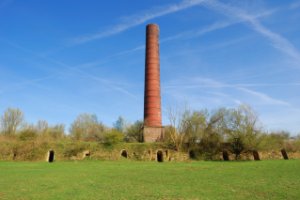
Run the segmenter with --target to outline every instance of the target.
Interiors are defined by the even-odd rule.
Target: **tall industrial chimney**
[[[159,141],[162,137],[163,130],[162,126],[161,111],[161,106],[160,83],[160,72],[159,49],[159,29],[158,25],[154,24],[149,24],[146,28],[146,50],[145,57],[145,82],[144,105],[144,128],[143,132],[144,142],[154,142]]]

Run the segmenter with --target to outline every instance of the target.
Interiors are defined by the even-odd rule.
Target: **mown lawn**
[[[204,162],[204,161],[184,163],[166,163],[127,161],[94,161],[60,162],[49,163],[41,162],[0,162],[0,199],[35,199],[39,200],[46,199],[136,199],[281,199],[300,199],[300,160],[277,160],[275,161],[260,161],[256,162],[252,161],[236,162]]]

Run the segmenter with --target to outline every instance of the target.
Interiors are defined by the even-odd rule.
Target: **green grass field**
[[[300,160],[278,160],[274,161],[260,161],[256,162],[252,161],[236,162],[207,162],[203,161],[184,163],[164,163],[148,162],[126,161],[94,161],[60,162],[49,163],[41,162],[0,162],[0,199],[35,199],[39,200],[44,199],[107,199],[281,199],[300,199]]]

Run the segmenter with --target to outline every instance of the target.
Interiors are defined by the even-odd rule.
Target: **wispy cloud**
[[[291,4],[289,8],[292,9],[296,9],[300,7],[300,1],[296,2],[295,2]]]
[[[175,35],[164,38],[161,41],[161,43],[178,39],[190,39],[195,38],[214,31],[226,28],[233,25],[240,23],[245,22],[245,19],[237,18],[233,19],[232,19],[225,21],[219,21],[212,24],[208,26],[197,30],[193,30],[185,31]],[[277,11],[279,9],[270,9],[272,10],[268,10],[261,13],[256,14],[252,17],[255,19],[271,15]]]
[[[300,53],[289,40],[279,34],[272,31],[266,27],[262,25],[256,17],[239,8],[230,6],[222,3],[216,0],[211,0],[213,1],[207,2],[206,2],[205,6],[225,15],[236,18],[238,20],[240,20],[248,23],[252,29],[268,39],[271,43],[273,47],[274,47],[295,60],[298,62],[300,61]]]
[[[159,17],[177,12],[185,9],[199,5],[205,2],[207,2],[210,0],[184,0],[179,3],[153,9],[147,10],[135,15],[124,17],[122,18],[124,19],[122,23],[113,26],[106,29],[106,30],[84,36],[82,36],[75,38],[71,41],[74,44],[79,44],[84,43],[98,39],[99,39],[120,33],[134,27],[144,23],[148,21]]]
[[[287,106],[291,105],[288,102],[278,99],[272,97],[265,93],[259,92],[253,89],[248,89],[250,88],[246,86],[255,87],[262,85],[265,86],[265,85],[272,86],[273,84],[230,84],[218,81],[210,78],[197,77],[186,79],[182,79],[174,81],[168,84],[168,83],[164,84],[163,90],[167,92],[177,94],[181,93],[180,98],[192,99],[188,96],[184,97],[183,93],[191,94],[191,90],[193,95],[199,93],[199,89],[209,88],[209,93],[214,94],[221,94],[229,100],[239,104],[243,100],[238,100],[233,97],[229,94],[233,91],[237,92],[238,91],[251,95],[254,101],[253,103],[257,103],[267,105],[274,105]],[[296,86],[300,86],[300,84],[295,83]],[[288,84],[281,84],[283,87]],[[274,84],[275,86],[281,85],[279,84]],[[227,90],[231,88],[231,91]],[[240,94],[236,96],[241,96]],[[249,100],[248,98],[244,100]]]
[[[177,34],[173,35],[160,39],[160,44],[171,42],[175,40],[180,40],[191,39],[199,37],[209,33],[215,31],[226,28],[235,24],[244,22],[244,20],[240,19],[234,19],[236,20],[219,21],[212,24],[206,27],[196,30],[190,30],[181,32]],[[133,48],[116,53],[106,58],[99,61],[95,61],[79,65],[80,68],[91,67],[98,66],[111,60],[117,57],[129,54],[138,51],[143,50],[145,49],[145,45],[140,45]],[[277,11],[279,9],[271,9],[255,15],[254,18],[259,18],[271,15]],[[227,42],[220,44],[220,43],[217,45],[220,49],[221,45],[222,47],[227,46],[230,44],[239,42],[243,40],[248,39],[248,37],[242,37],[244,38],[239,38],[232,41]]]
[[[291,105],[287,102],[277,99],[273,98],[268,95],[267,94],[252,90],[242,87],[237,87],[237,89],[247,93],[255,97],[260,101],[265,104],[272,105],[279,105],[288,106]]]
[[[54,64],[61,67],[62,68],[57,69],[56,72],[51,75],[40,77],[22,82],[16,84],[17,86],[27,84],[39,84],[37,83],[46,79],[53,78],[57,75],[63,75],[70,72],[74,72],[79,74],[86,78],[94,80],[101,83],[101,84],[105,85],[109,88],[116,91],[124,94],[132,98],[136,99],[135,95],[124,88],[116,84],[112,81],[106,78],[102,78],[82,70],[77,67],[72,67],[60,61],[41,55],[29,49],[7,40],[5,40],[2,38],[0,38],[0,41],[4,42],[9,45],[13,47],[29,54],[37,58],[42,59],[47,62]],[[1,92],[3,92],[7,89],[3,88]],[[64,69],[65,71],[61,70]]]

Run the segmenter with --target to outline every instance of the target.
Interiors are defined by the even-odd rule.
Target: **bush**
[[[35,129],[31,128],[27,128],[25,129],[20,132],[19,139],[23,141],[34,140],[37,138],[37,133]]]
[[[104,144],[109,146],[115,144],[122,142],[124,139],[124,135],[122,133],[115,129],[113,129],[105,133],[104,138]]]

